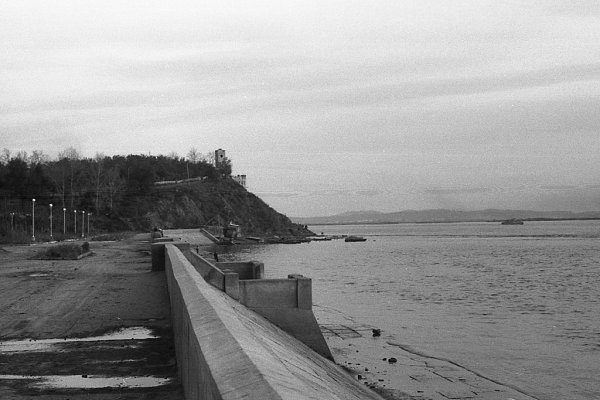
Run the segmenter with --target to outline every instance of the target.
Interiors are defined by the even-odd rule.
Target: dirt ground
[[[26,246],[1,246],[0,251],[0,360],[0,399],[35,399],[159,399],[175,400],[184,399],[178,382],[171,327],[168,294],[164,272],[151,272],[151,263],[149,235],[138,235],[130,239],[118,242],[89,242],[93,255],[77,260],[39,260],[29,259],[49,244]],[[113,340],[109,342],[99,341],[66,341],[47,350],[21,351],[2,351],[2,346],[12,340],[82,338],[96,337],[119,329],[133,327],[148,327],[154,338]],[[133,377],[153,377],[170,382],[161,386],[132,388],[128,386],[90,388],[74,387],[46,387],[38,383],[47,376],[74,376],[92,382],[94,377],[117,377],[126,383]]]

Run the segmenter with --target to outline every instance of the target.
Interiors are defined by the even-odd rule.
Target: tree
[[[29,174],[27,184],[27,192],[30,196],[35,197],[39,197],[47,193],[49,188],[49,183],[43,167],[41,163],[39,163],[30,166],[29,170]]]
[[[193,147],[188,151],[187,156],[187,158],[189,162],[194,163],[200,162],[202,158],[202,154],[195,148]]]
[[[208,152],[203,156],[202,161],[203,161],[209,164],[214,165],[215,161],[215,156],[214,152]]]
[[[109,210],[112,212],[114,208],[114,204],[116,199],[117,194],[125,187],[125,181],[121,175],[121,167],[125,162],[124,157],[113,157],[113,159],[108,159],[106,160],[109,164],[104,174],[104,187],[108,195],[109,205]]]
[[[76,149],[72,147],[68,147],[68,148],[59,153],[59,160],[65,160],[69,170],[68,179],[70,191],[70,208],[74,208],[75,200],[75,188],[77,184],[78,186],[80,176],[81,174],[79,168],[79,161],[81,157],[79,153]]]
[[[103,173],[103,169],[105,156],[100,153],[96,153],[95,157],[90,163],[90,176],[94,179],[95,199],[95,209],[96,211],[100,209],[100,200],[101,180]]]
[[[47,166],[47,173],[51,181],[54,186],[56,194],[60,196],[62,208],[66,207],[66,199],[67,179],[69,171],[68,159],[64,158],[52,163]]]
[[[28,162],[29,158],[27,151],[19,150],[13,158],[15,158],[23,161]]]
[[[30,165],[42,164],[46,164],[50,159],[51,158],[47,155],[41,150],[34,150],[30,156],[28,157],[28,161]]]
[[[6,175],[5,179],[7,187],[14,193],[19,196],[25,196],[27,187],[28,177],[28,168],[27,163],[23,160],[19,158],[13,158],[8,162],[6,170]]]
[[[220,162],[219,162],[216,168],[222,176],[230,176],[232,171],[231,161],[227,158]]]
[[[11,152],[9,149],[5,148],[2,151],[1,155],[0,153],[0,163],[4,164],[8,164],[8,163],[11,159]]]

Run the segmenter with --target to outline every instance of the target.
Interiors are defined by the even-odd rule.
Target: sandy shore
[[[359,324],[333,310],[314,307],[319,324],[337,363],[345,368],[357,378],[387,399],[394,400],[436,400],[459,399],[490,400],[537,400],[536,398],[522,392],[508,382],[501,382],[482,375],[452,361],[429,355],[398,342],[395,336],[380,330],[379,335],[373,336],[373,330],[378,328]]]
[[[169,302],[164,273],[150,271],[149,235],[140,235],[129,240],[118,242],[91,242],[92,255],[79,260],[67,261],[49,261],[28,259],[48,244],[29,246],[3,246],[0,252],[0,381],[0,398],[4,400],[33,398],[44,399],[157,399],[178,400],[183,398],[176,376],[176,367],[171,328]],[[142,336],[107,340],[106,333],[134,327],[143,328]],[[14,349],[15,340],[42,339],[43,346]],[[88,338],[82,342],[72,338]],[[102,387],[104,381],[110,387]]]

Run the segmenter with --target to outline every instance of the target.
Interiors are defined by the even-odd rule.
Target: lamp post
[[[85,228],[85,211],[82,211],[82,232],[81,237],[84,238]]]
[[[14,231],[14,217],[15,213],[13,212],[10,213],[11,219],[11,231]]]
[[[34,197],[32,200],[32,239],[35,243],[35,203],[36,199]]]
[[[66,233],[66,208],[63,207],[63,235],[67,234]]]
[[[74,210],[74,233],[76,236],[77,220],[77,210]]]
[[[89,239],[90,233],[90,219],[92,215],[92,213],[88,213],[88,229],[87,234]]]
[[[53,238],[53,229],[52,231],[53,225],[53,219],[52,221],[53,215],[52,211],[53,209],[53,204],[51,203],[49,204],[50,210],[50,218],[49,216],[50,222],[50,239],[52,242]]]

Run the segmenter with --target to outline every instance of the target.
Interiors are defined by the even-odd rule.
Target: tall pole
[[[92,215],[92,213],[88,213],[88,229],[87,234],[89,239],[90,233],[90,218]]]
[[[74,210],[74,233],[76,236],[77,222],[77,210]]]
[[[85,228],[85,211],[82,211],[82,232],[81,237],[84,238]]]
[[[63,235],[67,234],[66,233],[66,208],[63,208]]]
[[[53,204],[51,203],[49,204],[50,210],[50,240],[54,239],[53,238],[53,229],[52,231],[53,225],[53,220],[52,222],[53,214],[52,212],[53,208]]]
[[[10,213],[11,219],[11,231],[14,231],[14,217],[15,213],[13,212]]]
[[[34,197],[32,200],[32,240],[35,241],[35,203],[36,199]]]

